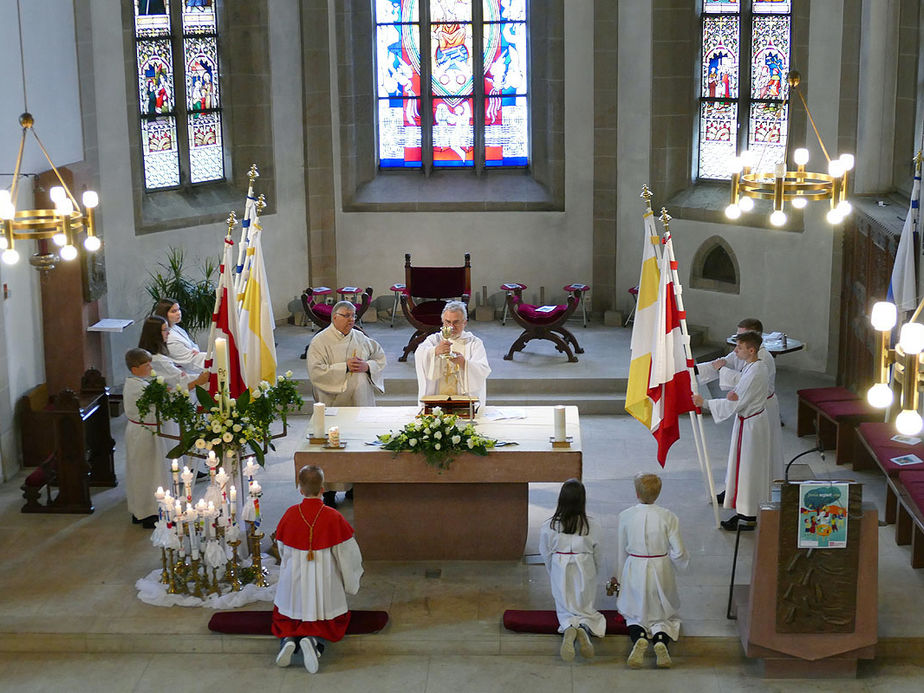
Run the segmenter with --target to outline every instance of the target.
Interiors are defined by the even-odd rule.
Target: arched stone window
[[[690,280],[690,288],[736,294],[740,293],[740,274],[736,256],[730,245],[721,236],[712,236],[699,247],[693,259]]]

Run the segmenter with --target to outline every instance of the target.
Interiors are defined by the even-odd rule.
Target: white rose
[[[280,384],[283,380],[283,376],[279,375],[281,376],[277,376],[277,382],[280,382]]]
[[[461,439],[460,435],[455,435],[451,437],[452,444],[457,445],[460,443]]]
[[[151,376],[154,377],[155,377],[157,376],[157,372],[152,368],[151,372]]]
[[[212,445],[217,446],[221,444],[221,439],[219,438],[214,438],[212,441]]]
[[[205,449],[208,450],[212,450],[213,446],[213,443],[209,442],[206,442],[205,445]]]
[[[442,434],[440,431],[436,431],[434,434],[434,438],[438,440],[442,439]]]
[[[293,372],[291,370],[287,370],[285,374],[286,379],[287,378],[291,378],[293,376]]]
[[[233,434],[229,432],[225,432],[222,437],[222,440],[227,443],[228,443],[232,442],[233,438]]]
[[[204,439],[200,438],[198,439],[197,439],[195,443],[195,447],[198,449],[204,449],[206,446],[206,442]]]
[[[441,445],[440,443],[436,443],[434,446],[434,447],[436,450],[440,450],[441,449]]]
[[[244,438],[240,438],[238,442],[242,446],[246,443],[246,439]]]
[[[156,379],[157,383],[162,384],[166,383],[165,382],[164,378],[161,376],[157,376]]]
[[[418,441],[416,438],[413,438],[409,440],[408,443],[410,447],[413,447],[417,445]]]
[[[242,428],[240,424],[235,424],[233,427],[233,431],[236,432],[240,432]]]
[[[256,399],[261,397],[262,396],[262,392],[259,388],[255,388],[252,394],[252,399]]]
[[[470,438],[467,442],[467,445],[469,449],[472,449],[473,448],[475,444],[473,439]]]

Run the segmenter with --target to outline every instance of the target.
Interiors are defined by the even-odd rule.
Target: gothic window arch
[[[217,0],[134,0],[134,28],[143,182],[145,191],[166,190],[184,185],[223,181],[225,177],[222,131],[221,86],[218,55]]]
[[[792,0],[702,0],[702,25],[698,157],[695,169],[699,179],[730,180],[733,160],[747,151],[752,166],[765,170],[784,160],[789,126],[789,109],[786,103],[789,93],[786,77],[791,68],[792,28]]]
[[[736,255],[730,245],[721,237],[716,235],[709,238],[702,243],[695,253],[692,263],[690,279],[690,288],[736,294],[740,293],[740,273]]]

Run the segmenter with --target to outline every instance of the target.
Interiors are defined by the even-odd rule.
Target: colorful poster
[[[798,548],[822,549],[845,548],[847,544],[847,518],[849,490],[849,483],[806,482],[800,484],[799,507],[800,518],[797,544]]]

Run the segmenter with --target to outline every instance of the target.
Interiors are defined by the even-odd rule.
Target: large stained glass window
[[[145,189],[150,191],[177,187],[184,183],[201,183],[225,179],[222,141],[221,100],[217,41],[216,0],[134,0],[136,49],[143,165]]]
[[[791,0],[703,0],[702,25],[702,62],[701,66],[698,177],[708,179],[730,179],[735,157],[748,149],[755,168],[770,169],[785,159],[788,119],[788,87],[786,76],[790,70],[791,40]]]
[[[469,168],[477,166],[525,167],[528,163],[528,53],[526,0],[375,0],[375,45],[378,112],[378,155],[381,168]]]

